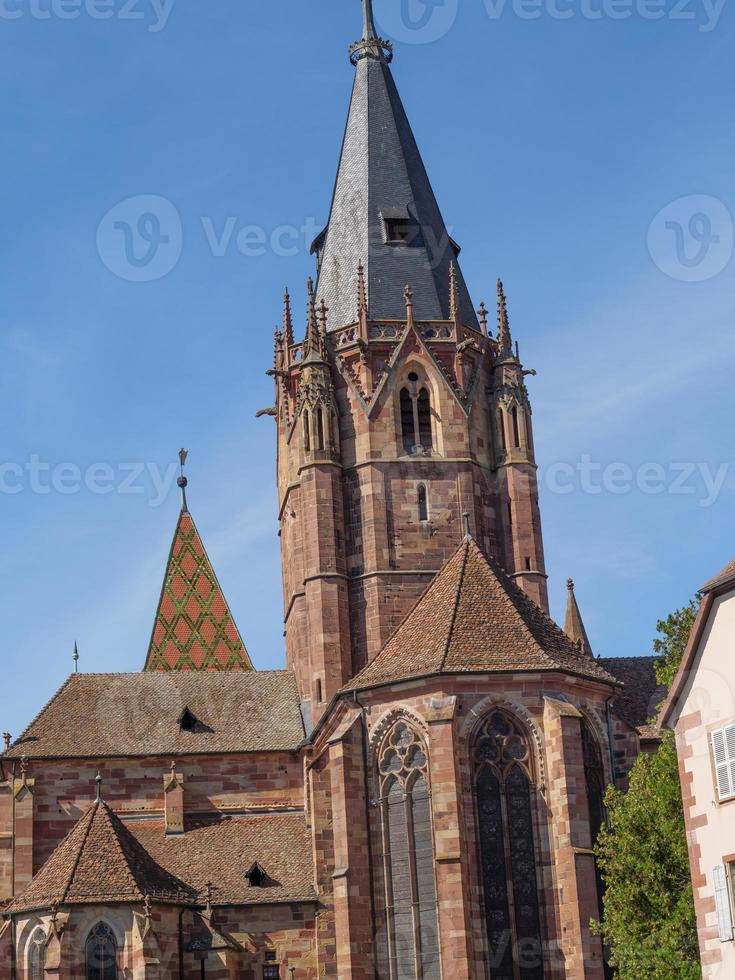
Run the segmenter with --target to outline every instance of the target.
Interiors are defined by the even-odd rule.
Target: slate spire
[[[363,0],[363,39],[351,47],[351,59],[357,70],[328,225],[311,246],[318,263],[317,301],[324,300],[330,311],[330,330],[337,330],[356,321],[354,297],[358,294],[358,267],[363,266],[370,319],[402,321],[404,314],[403,288],[408,281],[413,285],[417,320],[450,320],[450,267],[460,250],[452,240],[443,219],[391,71],[392,47],[377,36],[370,0]],[[480,330],[461,270],[457,266],[457,287],[461,322]]]

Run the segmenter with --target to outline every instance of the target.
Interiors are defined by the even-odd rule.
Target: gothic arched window
[[[303,414],[303,425],[304,447],[306,453],[311,451],[310,422],[309,411],[305,410]]]
[[[409,385],[401,389],[400,394],[401,434],[404,452],[411,454],[423,452],[431,452],[433,448],[433,441],[431,411],[431,400],[428,390],[420,385],[420,380],[417,372],[413,372],[408,375]]]
[[[431,420],[431,409],[429,393],[425,388],[422,388],[418,396],[417,403],[419,442],[423,450],[429,451],[433,448],[433,444]]]
[[[593,847],[607,818],[607,812],[604,801],[606,783],[600,747],[587,720],[583,718],[581,730],[584,770],[591,840]],[[604,882],[598,862],[595,859],[595,871],[598,906],[601,918],[603,914]],[[609,966],[605,962],[605,977],[612,976]]]
[[[497,426],[499,447],[501,451],[505,451],[507,447],[505,428],[505,414],[503,409],[499,409],[497,415]]]
[[[512,410],[512,421],[514,444],[514,448],[520,448],[521,442],[519,412],[518,407],[514,406]]]
[[[318,406],[314,415],[315,428],[316,432],[316,447],[318,451],[323,451],[325,447],[323,417],[323,412],[321,406]]]
[[[385,975],[390,980],[439,980],[440,974],[436,886],[434,872],[434,853],[427,755],[423,740],[405,721],[398,721],[383,741],[378,761],[380,788],[380,833],[382,842],[385,925],[381,944]]]
[[[428,497],[426,485],[422,483],[423,484],[419,484],[417,496],[418,500],[419,522],[426,522],[429,520]]]
[[[476,801],[477,805],[486,926],[494,980],[540,980],[544,977],[533,812],[534,795],[530,743],[526,732],[518,722],[497,708],[483,722],[475,742],[474,752]]]
[[[85,950],[86,968],[86,980],[117,980],[117,944],[112,930],[104,923],[100,922],[91,932],[88,937]]]
[[[591,837],[593,845],[606,819],[606,811],[604,800],[606,785],[601,753],[599,745],[586,719],[582,724],[582,740],[585,780],[587,793]]]
[[[414,411],[413,400],[410,393],[407,388],[403,388],[400,393],[400,403],[402,435],[403,448],[406,453],[412,454],[417,443],[416,434],[414,423]]]
[[[43,930],[39,927],[35,931],[32,936],[30,944],[29,969],[30,980],[45,980],[45,961],[46,937]]]

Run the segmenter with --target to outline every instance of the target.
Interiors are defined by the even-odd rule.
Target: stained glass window
[[[544,980],[533,808],[533,786],[530,744],[526,732],[518,722],[503,711],[495,709],[483,722],[475,743],[475,786],[481,854],[481,875],[485,900],[484,908],[489,949],[492,980]]]
[[[398,721],[383,742],[379,756],[380,804],[380,827],[382,844],[385,917],[380,946],[383,974],[390,980],[440,980],[436,885],[427,753],[422,739],[406,722]]]
[[[86,972],[87,980],[117,980],[117,944],[111,929],[103,923],[99,923],[91,932],[86,942]]]
[[[30,976],[31,980],[45,980],[45,954],[46,938],[42,929],[38,928],[34,933],[31,940],[30,949]]]

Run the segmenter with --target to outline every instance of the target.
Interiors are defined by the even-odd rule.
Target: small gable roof
[[[563,671],[612,684],[617,682],[596,660],[578,646],[522,591],[493,558],[486,556],[471,537],[467,537],[441,570],[417,604],[375,659],[344,690],[355,690],[427,675],[459,673]]]
[[[295,675],[288,671],[255,672],[199,673],[73,674],[2,758],[105,758],[125,756],[163,756],[295,750],[305,736]],[[180,721],[186,708],[197,720],[192,730],[183,730]]]
[[[186,508],[180,514],[171,548],[145,666],[150,671],[252,671],[253,666],[191,515]]]
[[[53,905],[105,904],[110,902],[133,903],[142,902],[148,894],[154,901],[180,904],[195,901],[196,893],[182,881],[159,866],[104,801],[96,801],[56,849],[48,861],[34,878],[26,891],[7,910],[13,914],[48,908]]]

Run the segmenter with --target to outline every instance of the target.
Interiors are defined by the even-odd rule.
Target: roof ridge
[[[70,890],[75,877],[94,821],[94,817],[98,808],[101,804],[101,800],[97,800],[92,805],[85,816],[89,818],[73,863],[67,882],[62,891],[60,905],[65,901]]]
[[[448,633],[443,656],[440,665],[439,672],[442,673],[445,668],[452,640],[461,598],[463,585],[469,557],[469,544],[472,539],[468,536],[463,540],[464,552],[463,561],[458,581],[455,599],[449,626]]]
[[[524,612],[516,601],[516,597],[512,594],[514,590],[518,594],[518,598],[522,597],[528,601],[533,602],[517,585],[495,558],[485,554],[474,539],[471,539],[479,555],[502,586],[501,591],[503,601],[507,603],[519,618],[522,628],[533,643],[536,651],[540,652],[550,666],[558,666],[540,644],[533,631],[526,621]],[[542,615],[543,611],[538,607]]]

